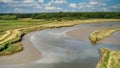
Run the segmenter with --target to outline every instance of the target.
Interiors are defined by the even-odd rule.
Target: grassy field
[[[101,50],[102,57],[96,67],[97,68],[120,68],[120,51],[116,51],[103,48],[99,50]]]
[[[97,30],[93,32],[90,34],[89,38],[93,44],[94,44],[98,43],[96,42],[102,40],[107,37],[108,37],[112,34],[117,31],[120,31],[120,28],[106,28],[108,29],[101,30]]]
[[[29,32],[40,30],[45,29],[54,28],[67,27],[79,24],[88,24],[93,23],[108,22],[115,22],[120,21],[120,19],[96,19],[82,20],[66,21],[58,21],[46,20],[26,19],[19,19],[17,20],[0,20],[0,53],[1,57],[3,55],[10,55],[12,54],[23,50],[23,48],[20,42],[22,38],[24,35],[25,34]]]

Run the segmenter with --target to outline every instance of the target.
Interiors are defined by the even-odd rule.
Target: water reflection
[[[99,48],[105,47],[107,48],[116,49],[120,50],[120,47],[118,43],[118,45],[112,44],[114,45],[110,44],[97,44],[97,46],[93,46],[90,42],[84,41],[78,41],[71,38],[65,35],[65,32],[69,30],[72,30],[80,28],[97,27],[103,26],[108,27],[118,27],[118,24],[117,26],[115,25],[120,23],[117,22],[116,23],[112,23],[106,24],[108,23],[96,24],[89,24],[76,26],[72,27],[56,29],[50,29],[38,32],[31,37],[31,40],[33,43],[38,49],[39,50],[43,53],[43,58],[42,58],[37,62],[42,63],[53,63],[53,65],[56,63],[58,63],[58,64],[57,68],[59,67],[59,63],[78,63],[80,64],[74,67],[79,68],[94,68],[100,58],[100,55],[98,49],[99,51]],[[63,68],[67,68],[65,67],[63,66]],[[73,64],[72,64],[73,66],[75,65]],[[70,67],[69,65],[68,67]]]

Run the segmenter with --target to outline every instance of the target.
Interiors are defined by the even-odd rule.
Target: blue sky
[[[0,0],[0,13],[33,13],[38,12],[36,13],[43,12],[61,12],[59,11],[66,12],[95,12],[97,11],[102,12],[100,11],[109,12],[120,12],[120,0]]]

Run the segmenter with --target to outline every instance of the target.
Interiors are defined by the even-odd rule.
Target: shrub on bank
[[[0,45],[0,55],[8,55],[21,51],[23,48],[20,42],[22,38],[22,36],[25,34],[23,33],[18,34],[20,35],[16,35],[18,36]]]

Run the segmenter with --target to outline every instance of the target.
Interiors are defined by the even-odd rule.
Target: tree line
[[[116,19],[120,19],[120,12],[55,12],[51,13],[0,13],[0,20],[17,20],[19,18],[25,18],[40,19],[55,20],[67,20],[82,19],[97,19],[95,18],[100,19],[98,18],[106,19],[110,19],[115,18]]]

